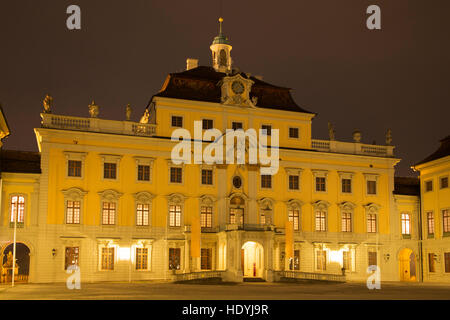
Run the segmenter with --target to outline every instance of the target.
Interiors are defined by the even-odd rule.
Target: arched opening
[[[411,249],[407,248],[405,248],[400,251],[399,256],[399,264],[400,280],[403,281],[416,281],[416,257],[414,253]]]
[[[263,255],[264,251],[262,245],[256,242],[248,241],[242,246],[241,253],[241,265],[244,277],[262,278],[263,274],[264,264]]]
[[[16,264],[14,272],[15,276],[14,282],[28,282],[29,271],[30,263],[30,250],[25,244],[21,243],[16,243]],[[1,277],[0,281],[3,283],[8,283],[12,281],[13,265],[13,244],[9,244],[3,251],[2,255],[1,264]]]

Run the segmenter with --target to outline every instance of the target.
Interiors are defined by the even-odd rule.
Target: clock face
[[[244,84],[243,86],[242,82],[235,80],[232,84],[232,91],[236,94],[242,94],[244,91]]]

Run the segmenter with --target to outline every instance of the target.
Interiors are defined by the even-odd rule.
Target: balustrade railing
[[[312,273],[297,271],[277,271],[279,278],[295,279],[304,280],[313,280],[326,281],[343,282],[347,281],[345,275],[339,274],[330,274],[316,273]]]
[[[200,280],[205,279],[218,278],[222,279],[223,271],[204,271],[200,272],[193,272],[189,273],[177,274],[175,276],[175,281],[181,281]]]

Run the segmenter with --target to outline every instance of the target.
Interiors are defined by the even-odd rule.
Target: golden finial
[[[222,27],[223,19],[221,16],[218,21],[219,21],[219,34],[222,34]]]

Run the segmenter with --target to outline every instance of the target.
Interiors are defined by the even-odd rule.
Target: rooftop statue
[[[390,129],[388,129],[386,135],[386,145],[391,145],[392,141],[392,130]]]
[[[140,123],[145,124],[147,124],[149,121],[149,115],[150,117],[148,109],[146,109],[143,115],[140,120]]]
[[[95,103],[94,99],[89,106],[89,113],[92,119],[93,118],[97,118],[99,114],[99,106],[95,104]]]
[[[43,112],[46,113],[51,113],[51,109],[53,101],[53,98],[49,95],[47,93],[43,101]]]
[[[126,120],[129,121],[130,121],[132,112],[132,108],[131,108],[130,104],[127,104],[126,109]]]
[[[328,122],[329,138],[332,141],[336,140],[335,139],[335,133],[334,126],[330,123],[332,122]]]

